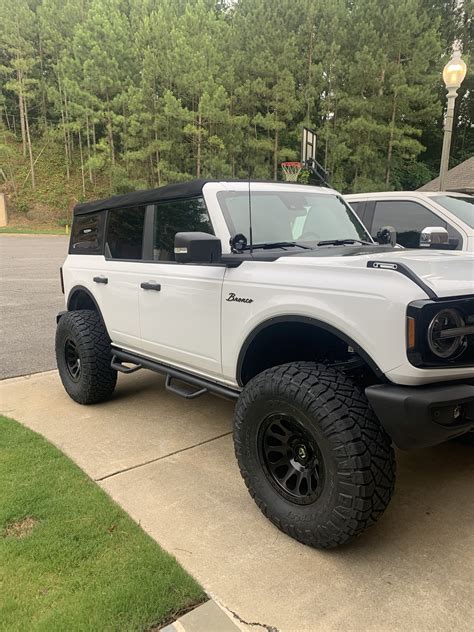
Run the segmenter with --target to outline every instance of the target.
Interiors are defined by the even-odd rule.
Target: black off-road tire
[[[111,354],[110,339],[103,323],[98,313],[92,310],[78,310],[68,312],[61,317],[57,326],[56,335],[56,359],[59,372],[64,388],[72,399],[81,404],[94,404],[107,400],[112,394],[115,388],[117,379],[117,372],[111,368]],[[76,356],[79,362],[74,364],[72,359]]]
[[[318,548],[332,548],[347,542],[362,532],[379,518],[387,506],[393,493],[395,478],[395,460],[391,441],[373,413],[363,392],[345,375],[321,364],[303,362],[283,365],[265,371],[254,378],[246,385],[236,405],[234,431],[235,452],[242,476],[251,495],[263,513],[280,529],[300,542]],[[266,444],[274,445],[277,426],[289,423],[287,419],[294,421],[293,431],[308,439],[308,449],[302,448],[306,458],[313,458],[308,467],[317,470],[318,479],[311,474],[311,495],[294,499],[269,470],[273,452]],[[307,484],[290,493],[299,493],[309,488]],[[267,435],[261,433],[263,428],[267,428]],[[282,419],[272,426],[274,419]],[[268,459],[264,450],[270,450]]]

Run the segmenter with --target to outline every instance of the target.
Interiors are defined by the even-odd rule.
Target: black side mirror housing
[[[379,244],[384,245],[390,245],[393,247],[397,244],[397,234],[395,228],[391,226],[384,226],[377,232],[376,240]]]
[[[202,232],[180,232],[175,234],[174,247],[175,260],[179,263],[201,263],[206,264],[219,263],[222,255],[222,248],[221,241],[214,235]]]

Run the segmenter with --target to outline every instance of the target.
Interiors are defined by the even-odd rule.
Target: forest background
[[[469,69],[456,103],[455,126],[450,167],[474,155],[474,0],[199,0],[0,0],[0,188],[8,194],[13,214],[28,221],[67,224],[75,202],[199,177],[281,179],[280,161],[298,159],[302,126],[308,126],[317,132],[317,159],[331,174],[332,186],[344,192],[417,188],[438,174],[446,93],[440,74],[457,40]]]

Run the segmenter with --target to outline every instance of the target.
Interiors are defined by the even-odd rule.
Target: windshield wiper
[[[335,245],[344,245],[348,244],[357,243],[364,245],[374,245],[373,243],[357,239],[336,239],[332,240],[324,240],[317,243],[318,246]]]
[[[311,249],[311,246],[305,246],[299,243],[295,242],[290,242],[283,241],[281,242],[270,242],[255,244],[252,245],[248,244],[240,250],[247,250],[259,248],[260,249],[285,248],[283,247],[298,247],[304,249]]]

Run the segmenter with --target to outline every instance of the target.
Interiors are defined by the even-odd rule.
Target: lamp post
[[[444,127],[444,132],[439,181],[439,190],[445,190],[446,186],[446,181],[449,164],[449,160],[454,114],[454,108],[457,92],[466,74],[466,64],[461,58],[461,54],[459,49],[454,49],[450,60],[445,66],[443,70],[443,78],[447,91],[447,109]]]

